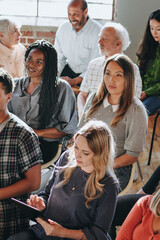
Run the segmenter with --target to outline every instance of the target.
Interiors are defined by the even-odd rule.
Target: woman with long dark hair
[[[25,63],[28,76],[19,79],[15,79],[16,85],[11,102],[10,101],[9,107],[10,111],[16,115],[34,129],[39,138],[40,145],[44,161],[47,162],[53,158],[57,151],[59,141],[60,141],[67,136],[69,137],[73,135],[77,128],[77,117],[75,96],[69,84],[65,81],[57,78],[57,54],[52,44],[44,40],[38,40],[30,45],[27,49],[25,55]]]
[[[145,136],[147,131],[147,116],[146,111],[143,105],[140,100],[134,97],[134,75],[133,64],[131,60],[125,55],[121,54],[116,54],[107,59],[106,63],[104,67],[104,72],[102,81],[97,92],[93,92],[90,97],[86,103],[82,117],[79,124],[79,127],[83,126],[84,123],[90,119],[94,119],[101,120],[105,122],[109,125],[114,134],[117,147],[116,156],[114,162],[114,166],[115,172],[120,181],[121,191],[125,188],[129,180],[130,176],[131,167],[132,163],[136,162],[139,154],[143,149],[144,144],[145,140]]]
[[[141,98],[140,98],[148,111],[148,114],[151,115],[155,113],[158,108],[160,108],[160,9],[157,9],[150,14],[144,34],[142,41],[137,52],[138,60],[138,64],[140,71],[142,80],[143,90],[141,94]]]

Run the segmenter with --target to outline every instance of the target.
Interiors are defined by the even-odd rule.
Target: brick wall
[[[52,27],[50,26],[46,27],[42,26],[22,26],[21,29],[22,37],[21,35],[21,40],[20,40],[22,44],[26,47],[27,47],[32,43],[37,40],[44,39],[54,44],[55,34],[55,33],[57,29],[56,27]]]

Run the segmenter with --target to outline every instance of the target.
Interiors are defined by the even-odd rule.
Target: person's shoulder
[[[95,58],[90,61],[89,65],[96,65],[97,63],[102,64],[105,62],[105,57],[104,56],[100,56],[100,57]]]
[[[92,25],[99,30],[103,27],[102,26],[100,23],[93,19],[89,17],[89,21],[91,25]]]
[[[92,102],[96,95],[97,91],[95,89],[94,91],[90,93],[86,101],[86,106],[89,106],[89,108],[92,104]]]
[[[67,21],[61,24],[58,28],[57,32],[63,32],[68,30],[68,28],[72,28],[72,26],[70,22],[69,21],[68,19]]]
[[[145,107],[141,101],[136,97],[135,96],[132,102],[127,110],[126,114],[125,115],[127,120],[128,118],[127,124],[130,125],[131,125],[131,122],[135,124],[136,125],[138,124],[140,126],[144,129],[147,129],[148,123],[148,116],[147,111]]]
[[[69,154],[69,150],[66,150],[66,151],[62,153],[56,164],[56,167],[65,166],[68,162]]]
[[[25,51],[26,50],[25,46],[21,43],[16,44],[18,45],[14,45],[18,47],[16,48],[23,49]]]
[[[57,78],[57,86],[62,89],[62,92],[65,88],[70,89],[71,89],[71,87],[67,81],[61,78]]]
[[[118,194],[118,192],[119,186],[118,181],[115,176],[115,175],[108,171],[106,171],[106,173],[104,177],[100,182],[102,184],[104,184],[104,189],[108,190],[106,189],[111,188],[113,191],[113,188],[115,192],[116,190]]]
[[[68,93],[71,97],[72,94],[74,97],[74,95],[73,91],[71,87],[67,81],[60,78],[57,78],[57,86],[59,90],[59,93],[60,91],[61,95],[66,94]]]
[[[115,174],[110,171],[108,169],[105,174],[105,178],[104,176],[103,181],[112,183],[113,184],[117,183],[116,184],[118,183],[116,176],[114,175]]]
[[[148,208],[149,206],[149,204],[153,196],[151,195],[147,195],[142,197],[137,201],[137,206],[143,206],[144,208]]]
[[[18,117],[12,113],[10,113],[11,116],[10,121],[9,121],[12,126],[13,129],[18,133],[23,133],[24,135],[28,133],[30,135],[32,135],[34,132],[32,128],[30,127]]]
[[[21,93],[24,86],[25,86],[27,80],[28,81],[30,80],[26,77],[22,77],[20,78],[16,78],[12,79],[14,80],[15,87],[14,88],[13,96],[15,96],[16,93]],[[11,100],[12,102],[12,99]]]
[[[20,128],[26,128],[27,130],[30,129],[28,130],[32,129],[24,122],[18,117],[12,113],[10,113],[11,118],[10,116],[10,122],[14,123],[15,125],[16,126]]]
[[[140,100],[136,97],[135,96],[130,106],[131,110],[133,109],[138,111],[143,112],[147,114],[147,113],[146,109],[141,100]]]
[[[24,57],[26,49],[25,46],[20,43],[19,43],[15,45],[16,56],[22,60],[24,60],[22,58]]]
[[[141,100],[140,100],[136,97],[134,97],[132,103],[133,105],[144,106]]]
[[[23,77],[19,78],[14,78],[14,82],[16,87],[21,86],[21,87],[27,82],[25,81],[29,81],[29,77]]]

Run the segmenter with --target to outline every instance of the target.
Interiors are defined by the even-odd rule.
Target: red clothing
[[[123,224],[120,230],[116,239],[117,240],[160,240],[160,234],[154,234],[153,229],[153,223],[154,215],[150,209],[149,208],[149,204],[150,200],[152,197],[150,194],[139,199],[130,212]]]

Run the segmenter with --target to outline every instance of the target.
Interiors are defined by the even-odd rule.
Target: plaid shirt
[[[85,75],[80,87],[80,91],[90,93],[94,91],[97,91],[97,89],[99,85],[102,80],[103,76],[103,70],[105,62],[105,56],[103,56],[92,60],[89,64]],[[142,91],[142,81],[139,70],[138,66],[136,64],[132,65],[134,66],[135,82],[135,96],[139,99]]]
[[[41,152],[39,146],[38,139],[31,128],[24,123],[17,117],[11,113],[11,118],[3,129],[0,133],[0,188],[4,188],[13,184],[24,178],[24,174],[34,166],[42,162],[42,157]],[[0,240],[5,240],[11,235],[15,233],[23,230],[28,227],[28,221],[22,214],[18,208],[10,199],[0,200]],[[29,195],[27,194],[18,197],[21,201],[25,201]]]

